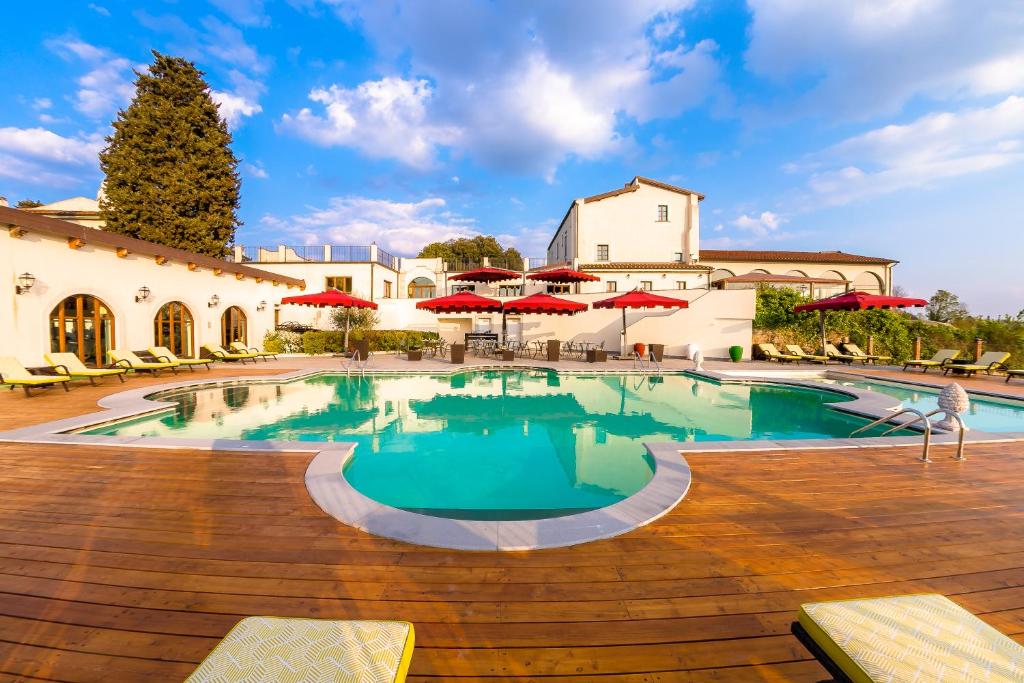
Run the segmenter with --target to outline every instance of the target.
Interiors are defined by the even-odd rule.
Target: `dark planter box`
[[[546,359],[551,362],[556,362],[560,360],[560,352],[561,342],[557,340],[548,340],[546,347]]]
[[[586,353],[586,359],[588,363],[602,363],[607,361],[607,352],[602,349],[588,349]]]
[[[454,364],[463,364],[465,361],[465,344],[461,344],[455,343],[450,346],[450,362]]]
[[[664,344],[649,344],[648,346],[649,354],[659,363],[663,361],[664,349]]]
[[[422,361],[422,350],[408,350],[408,361]]]
[[[502,361],[515,361],[515,355],[513,351],[506,349],[502,349],[497,352],[497,355],[500,355]]]

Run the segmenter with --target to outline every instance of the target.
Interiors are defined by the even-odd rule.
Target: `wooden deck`
[[[683,502],[662,520],[624,536],[567,549],[517,553],[472,553],[429,549],[372,537],[328,518],[311,502],[301,481],[309,454],[269,454],[0,444],[0,679],[80,681],[181,680],[240,617],[254,614],[412,620],[418,631],[411,680],[510,679],[558,681],[819,681],[829,676],[788,631],[801,601],[931,590],[945,594],[1013,637],[1024,639],[1024,445],[971,446],[967,463],[952,462],[949,447],[934,448],[932,465],[915,462],[918,449],[833,450],[689,455],[694,485]],[[2,391],[0,417],[9,429],[28,408],[52,420],[64,410],[58,393],[29,399]],[[78,387],[79,413],[92,408],[97,397],[121,387]]]

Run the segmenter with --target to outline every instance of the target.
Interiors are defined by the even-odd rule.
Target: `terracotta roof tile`
[[[701,248],[700,253],[700,261],[777,262],[805,262],[848,264],[894,264],[899,262],[892,259],[852,254],[839,251],[817,251],[735,250],[718,250]]]

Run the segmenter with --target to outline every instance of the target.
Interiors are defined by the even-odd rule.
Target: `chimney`
[[[8,207],[9,205],[7,198],[3,196],[0,196],[0,207]]]

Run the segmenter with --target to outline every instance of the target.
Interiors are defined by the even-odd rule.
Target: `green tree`
[[[43,206],[43,202],[37,200],[29,199],[22,199],[16,203],[16,208],[22,209],[27,208],[34,208],[38,207]]]
[[[107,230],[211,256],[222,257],[241,223],[235,213],[239,205],[240,181],[236,168],[238,162],[230,147],[232,138],[201,72],[190,61],[153,52],[154,60],[146,73],[136,72],[136,93],[128,108],[119,112],[112,135],[106,138],[108,145],[100,155],[100,166],[106,177],[100,209]]]
[[[946,290],[939,289],[930,299],[926,309],[926,315],[929,320],[940,322],[953,322],[968,317],[968,310],[956,295]]]
[[[417,257],[422,258],[441,258],[450,262],[462,264],[480,264],[484,257],[494,259],[496,265],[513,270],[521,270],[523,265],[523,258],[519,251],[511,247],[505,248],[492,236],[481,236],[470,238],[463,238],[453,239],[443,242],[434,242],[423,247]]]

